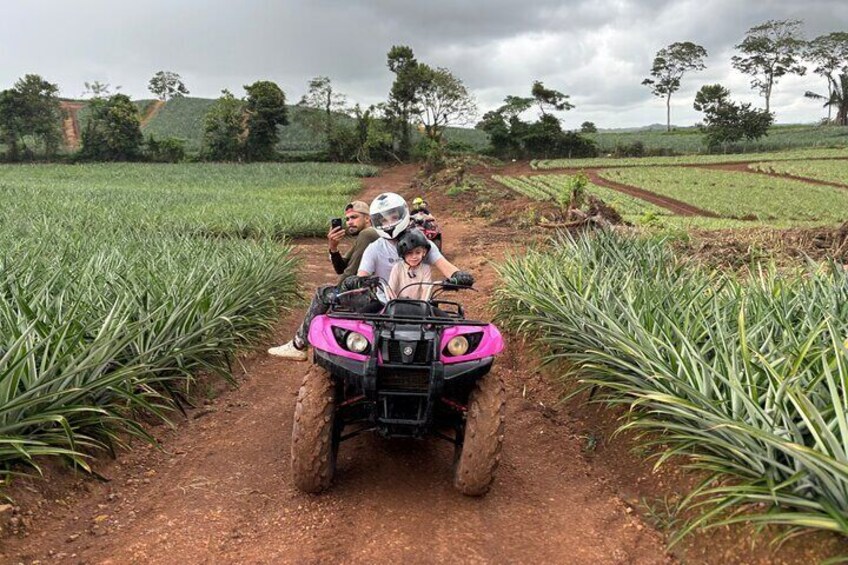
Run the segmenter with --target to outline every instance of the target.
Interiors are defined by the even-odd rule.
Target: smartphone
[[[341,228],[343,224],[341,218],[332,218],[331,221],[331,229]]]

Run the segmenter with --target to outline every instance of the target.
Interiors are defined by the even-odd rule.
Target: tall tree
[[[433,69],[426,65],[419,65],[419,74],[421,81],[418,96],[418,114],[423,124],[427,137],[436,142],[441,140],[445,127],[451,124],[460,125],[468,123],[476,113],[476,103],[462,81],[445,68],[439,68]]]
[[[150,79],[148,89],[159,99],[163,101],[170,99],[184,96],[190,93],[183,82],[179,74],[171,71],[159,71]]]
[[[243,102],[227,90],[223,90],[222,95],[212,106],[204,118],[203,154],[205,158],[218,161],[238,161],[241,157],[241,145],[244,135]]]
[[[805,57],[816,65],[813,72],[823,77],[827,81],[828,93],[825,98],[818,95],[809,96],[809,91],[806,97],[831,100],[835,88],[839,91],[841,79],[840,75],[848,74],[848,32],[836,32],[820,36],[809,42]],[[826,103],[825,105],[828,109],[828,121],[830,121],[832,107],[838,107],[838,103],[834,104]]]
[[[387,66],[396,76],[391,88],[387,106],[387,116],[394,124],[400,135],[398,153],[403,159],[409,155],[411,144],[410,118],[414,111],[418,98],[422,78],[418,68],[419,64],[415,57],[412,49],[404,45],[394,45],[387,54]]]
[[[45,155],[52,156],[57,151],[61,140],[61,111],[58,96],[58,86],[45,80],[40,75],[28,74],[16,82],[13,88],[0,93],[0,131],[7,145],[7,157],[11,160],[17,160],[20,155],[20,150],[27,151],[26,140],[31,139],[42,145]]]
[[[670,101],[672,94],[680,88],[683,75],[688,71],[696,71],[705,69],[704,59],[708,56],[705,48],[692,42],[675,42],[657,52],[650,74],[652,78],[647,78],[641,83],[650,87],[653,94],[659,97],[665,97],[667,110],[667,131],[671,131],[670,108]]]
[[[317,123],[317,128],[325,134],[329,135],[335,123],[335,116],[345,111],[346,99],[345,95],[336,91],[329,77],[323,76],[317,76],[309,81],[308,92],[301,99],[298,105],[316,110],[321,112],[321,116]]]
[[[800,63],[806,43],[801,35],[800,27],[803,23],[799,20],[769,20],[764,23],[749,29],[743,41],[735,47],[743,53],[732,57],[732,64],[737,70],[752,76],[751,86],[759,91],[765,98],[765,112],[769,111],[772,91],[777,79],[787,74],[805,75],[806,67]]]
[[[537,105],[542,115],[545,116],[550,112],[557,111],[565,111],[575,108],[568,100],[570,95],[566,95],[556,90],[546,88],[541,81],[534,81],[531,90],[531,94]]]
[[[527,128],[527,124],[520,120],[519,116],[533,105],[535,99],[528,97],[520,97],[509,94],[504,100],[504,105],[483,115],[482,119],[475,127],[484,131],[488,134],[490,143],[495,154],[507,157],[520,156],[522,134]]]
[[[279,139],[278,126],[288,124],[285,94],[276,83],[269,81],[258,81],[252,84],[244,86],[247,96],[245,106],[247,133],[244,145],[244,155],[249,160],[269,160],[273,158],[275,153],[275,146]]]
[[[23,137],[24,128],[21,118],[24,112],[22,100],[18,93],[13,89],[8,89],[0,92],[0,136],[6,146],[6,159],[10,161],[18,161],[20,158],[20,143]]]
[[[532,97],[506,96],[504,105],[495,110],[486,113],[476,127],[488,133],[492,153],[501,157],[545,157],[560,156],[575,157],[579,156],[592,157],[597,154],[594,142],[574,132],[564,132],[559,119],[551,111],[556,110],[566,110],[574,107],[568,101],[568,96],[560,92],[545,88],[541,82],[535,81],[531,90]],[[530,123],[523,121],[520,116],[534,105],[538,105],[541,113],[538,121]]]
[[[98,98],[105,98],[111,96],[111,85],[108,83],[103,83],[96,80],[92,82],[84,82],[84,90],[82,94],[83,97]],[[117,91],[121,89],[121,86],[116,86],[115,89]]]
[[[140,156],[143,139],[140,127],[140,117],[137,108],[128,96],[123,94],[116,94],[106,99],[94,99],[90,104],[90,116],[81,135],[82,146],[80,156],[87,159],[115,161],[134,160]]]

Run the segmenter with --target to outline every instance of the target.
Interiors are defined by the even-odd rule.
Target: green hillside
[[[143,133],[158,138],[174,137],[185,140],[187,150],[193,153],[200,152],[203,133],[203,119],[215,100],[187,97],[170,100],[143,128]],[[280,141],[277,146],[278,150],[287,154],[309,153],[323,150],[323,139],[305,124],[305,115],[314,111],[297,106],[289,106],[289,125],[280,128]],[[464,128],[448,128],[446,134],[447,140],[465,143],[481,151],[488,145],[488,136],[482,131]]]

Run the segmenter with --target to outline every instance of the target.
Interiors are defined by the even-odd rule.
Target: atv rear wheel
[[[298,394],[293,423],[291,447],[291,461],[293,481],[299,490],[309,493],[318,493],[330,487],[334,476],[340,435],[336,425],[335,410],[336,386],[328,373],[313,367],[304,378]]]
[[[454,471],[454,486],[465,495],[478,496],[485,494],[489,489],[494,479],[494,475],[500,460],[500,455],[503,439],[505,403],[505,392],[503,382],[497,375],[490,374],[477,381],[469,397],[467,416],[463,438]]]

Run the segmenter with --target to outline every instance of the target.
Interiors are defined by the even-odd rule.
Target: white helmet
[[[371,223],[381,237],[388,239],[394,239],[404,231],[408,226],[410,222],[410,215],[408,206],[404,198],[395,193],[387,192],[389,193],[382,193],[373,200],[370,206],[370,211]]]

